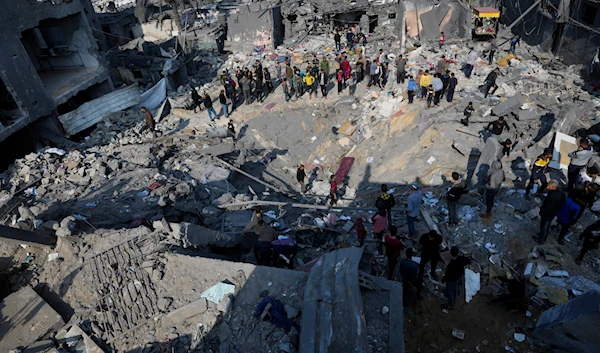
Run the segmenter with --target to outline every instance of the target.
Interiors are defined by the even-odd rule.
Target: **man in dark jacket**
[[[431,268],[430,273],[432,278],[437,281],[438,279],[436,274],[436,270],[437,264],[440,258],[440,252],[439,247],[443,241],[443,237],[434,230],[429,231],[431,232],[425,234],[421,236],[419,242],[422,247],[422,252],[421,259],[419,267],[419,278],[418,282],[419,286],[417,295],[420,297],[424,275],[425,265],[431,261]]]
[[[191,96],[194,103],[194,113],[196,112],[196,108],[202,109],[201,105],[202,101],[200,96],[196,89],[193,86],[191,89]]]
[[[465,183],[457,172],[452,172],[452,182],[453,182],[452,186],[448,189],[447,198],[447,205],[449,213],[449,225],[457,225],[458,221],[456,213],[456,206],[462,195],[467,193],[468,189]]]
[[[403,84],[405,80],[406,74],[406,68],[407,60],[402,57],[404,56],[400,55],[399,55],[395,62],[396,66],[396,78],[397,84]]]
[[[497,138],[499,142],[500,140],[500,135],[505,131],[509,131],[510,129],[509,125],[507,123],[504,119],[504,117],[500,116],[497,121],[490,122],[486,128],[487,132],[492,134],[492,138],[493,137]]]
[[[340,51],[341,49],[341,36],[337,30],[334,35],[334,40],[336,48],[336,51]]]
[[[579,237],[580,244],[583,239],[583,243],[581,244],[582,248],[578,258],[575,262],[580,265],[585,255],[589,250],[598,249],[600,242],[600,220],[589,226],[583,231]]]
[[[451,73],[447,89],[446,98],[447,102],[452,102],[455,90],[458,83],[454,73]]]
[[[446,272],[441,281],[446,283],[445,292],[448,300],[448,304],[442,304],[443,309],[453,310],[455,303],[457,293],[458,281],[463,277],[465,268],[470,263],[470,259],[463,256],[459,256],[459,248],[453,245],[450,251],[452,258],[447,267]]]
[[[217,118],[217,114],[213,106],[212,100],[210,96],[209,96],[207,92],[204,92],[204,97],[203,95],[205,109],[207,110],[209,117],[210,120],[213,121]]]
[[[485,92],[484,96],[486,99],[488,95],[491,88],[494,87],[493,91],[491,93],[493,96],[498,87],[496,83],[496,80],[499,73],[499,68],[495,68],[492,72],[490,72],[486,78],[484,85],[485,85]]]
[[[563,206],[559,211],[557,215],[558,222],[561,226],[561,228],[557,242],[558,244],[563,245],[564,243],[564,238],[568,232],[570,228],[576,221],[581,211],[581,202],[579,199],[575,199],[568,197]]]
[[[412,260],[413,254],[413,248],[408,248],[405,253],[405,258],[400,261],[399,267],[399,271],[402,278],[403,286],[403,304],[405,312],[410,313],[410,308],[416,301],[416,293],[418,286],[418,271],[419,265]]]
[[[555,180],[551,180],[547,187],[548,193],[540,209],[539,216],[540,214],[540,231],[538,239],[538,244],[543,244],[546,240],[549,230],[551,222],[563,206],[566,200],[566,194],[562,191],[558,189],[559,182]]]
[[[276,239],[277,232],[263,221],[263,211],[262,206],[256,206],[255,211],[249,224],[247,224],[243,231],[244,238],[246,237],[246,233],[251,229],[257,234],[258,238],[254,248],[254,253],[259,265],[270,265],[273,251],[271,242]]]
[[[382,193],[376,200],[375,206],[379,209],[383,209],[387,210],[388,218],[388,226],[392,225],[391,209],[396,205],[396,202],[394,196],[388,193],[388,188],[386,184],[382,184],[381,189]]]
[[[305,179],[306,177],[305,168],[303,164],[301,164],[298,169],[297,172],[297,180],[300,185],[301,191],[303,193],[307,192],[306,191],[306,186]]]

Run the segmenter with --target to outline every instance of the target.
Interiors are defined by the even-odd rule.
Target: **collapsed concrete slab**
[[[0,304],[0,317],[2,317],[0,324],[0,352],[9,352],[11,349],[19,347],[26,347],[36,341],[47,333],[58,329],[65,325],[63,320],[60,315],[37,294],[31,287],[27,286],[12,294],[5,298]]]
[[[533,336],[550,345],[555,349],[562,349],[566,351],[573,352],[590,353],[597,352],[600,345],[600,337],[597,333],[598,322],[600,322],[600,293],[595,291],[590,291],[570,301],[566,304],[556,306],[542,313],[534,330]]]
[[[503,116],[513,112],[517,112],[517,111],[523,104],[523,95],[519,93],[498,104],[492,108],[492,113],[497,116]]]
[[[358,271],[358,266],[363,252],[363,248],[347,248],[334,251],[327,254],[317,261],[312,269],[304,291],[303,318],[302,318],[299,353],[330,352],[368,352],[368,347],[365,319],[362,310]]]
[[[239,234],[223,233],[195,224],[184,222],[179,224],[175,223],[169,224],[173,231],[172,231],[171,236],[175,239],[180,242],[182,247],[186,248],[191,247],[203,247],[212,246],[230,248],[243,243],[243,236],[241,232]]]
[[[476,189],[482,190],[485,185],[485,180],[487,176],[491,166],[492,162],[498,159],[500,150],[500,145],[498,140],[494,138],[488,138],[485,144],[478,161],[472,176],[470,185]]]

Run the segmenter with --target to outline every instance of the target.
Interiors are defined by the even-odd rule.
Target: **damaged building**
[[[2,23],[0,65],[0,140],[4,140],[33,122],[43,117],[56,116],[72,110],[87,101],[101,96],[111,91],[113,87],[104,58],[101,54],[91,24],[96,24],[97,18],[88,0],[80,0],[60,3],[33,1],[1,1],[0,23]]]

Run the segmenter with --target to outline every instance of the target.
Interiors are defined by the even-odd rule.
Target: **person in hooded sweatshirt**
[[[383,239],[384,232],[387,227],[387,212],[384,208],[380,208],[377,212],[372,218],[372,230],[374,237],[380,241]]]
[[[592,157],[593,153],[592,149],[587,138],[580,139],[579,148],[575,151],[568,154],[571,159],[568,168],[568,190],[570,191],[573,187],[578,176],[581,170],[587,166],[590,161]]]
[[[491,217],[492,213],[492,209],[494,205],[494,201],[502,183],[505,179],[504,171],[502,169],[502,165],[498,160],[493,161],[489,172],[488,173],[487,182],[485,186],[486,213],[483,217]]]
[[[557,215],[558,223],[562,226],[557,241],[558,244],[564,244],[564,238],[568,232],[570,228],[576,221],[580,212],[582,211],[581,205],[581,201],[578,200],[571,197],[568,197],[565,203],[560,210]]]

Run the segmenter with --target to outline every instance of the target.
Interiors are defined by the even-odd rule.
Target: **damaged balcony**
[[[83,20],[80,13],[59,19],[48,19],[41,21],[39,26],[22,32],[21,41],[46,90],[47,94],[58,104],[62,104],[81,91],[106,79],[105,71],[94,54],[95,45],[91,42],[90,37],[81,23]]]

